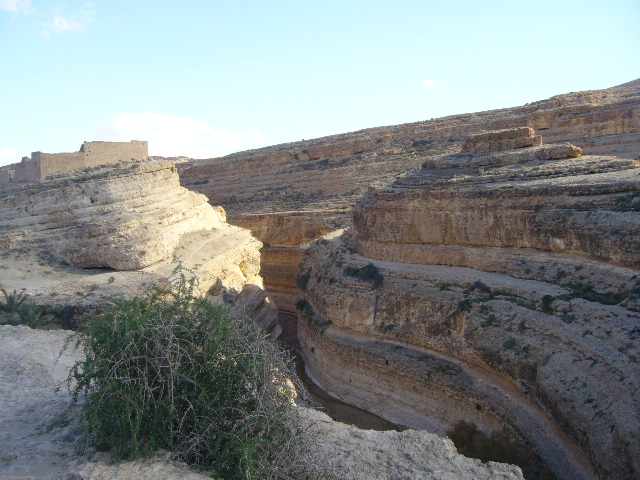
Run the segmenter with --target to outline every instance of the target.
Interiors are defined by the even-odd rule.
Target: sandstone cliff
[[[372,183],[385,182],[398,174],[420,166],[427,156],[458,152],[467,136],[486,131],[529,126],[544,136],[547,143],[571,142],[581,147],[585,154],[612,155],[624,158],[636,158],[640,149],[640,85],[632,82],[628,85],[601,90],[565,94],[519,107],[458,115],[401,125],[375,128],[237,153],[220,158],[184,162],[179,165],[182,184],[205,194],[214,205],[223,205],[233,221],[239,214],[286,212],[350,208]]]
[[[0,244],[4,248],[0,260],[3,286],[9,290],[24,288],[37,302],[65,315],[79,313],[96,305],[102,296],[126,293],[132,295],[167,279],[179,263],[198,279],[198,289],[219,303],[225,303],[240,312],[253,316],[265,326],[271,325],[275,318],[275,308],[263,291],[259,269],[261,243],[247,230],[226,224],[224,209],[210,205],[204,196],[181,187],[175,166],[168,161],[132,161],[113,166],[94,168],[60,174],[46,181],[19,186],[4,186],[0,193]]]
[[[580,156],[580,149],[569,144],[540,145],[531,129],[474,136],[466,142],[465,153],[427,159],[422,167],[381,190],[368,193],[353,209],[353,231],[317,242],[303,263],[300,338],[308,368],[320,384],[346,401],[371,410],[395,422],[444,433],[462,419],[472,421],[487,431],[505,429],[521,439],[560,478],[638,478],[640,451],[635,439],[640,437],[640,279],[640,161],[599,155]]]
[[[299,273],[300,247],[316,238],[319,232],[340,226],[349,227],[349,211],[371,186],[382,186],[410,170],[420,167],[427,159],[459,152],[467,136],[485,131],[518,127],[532,127],[551,144],[570,142],[582,148],[585,154],[614,156],[631,159],[640,155],[640,86],[637,81],[609,89],[565,94],[518,107],[458,115],[406,124],[376,128],[237,153],[216,159],[183,161],[178,165],[182,184],[207,196],[212,205],[222,205],[228,213],[230,222],[251,229],[255,236],[265,244],[262,270],[266,288],[276,294],[279,305],[288,310],[295,301],[295,278]]]

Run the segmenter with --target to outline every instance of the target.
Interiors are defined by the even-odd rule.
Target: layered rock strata
[[[518,107],[457,115],[407,124],[375,128],[237,153],[220,158],[185,161],[178,166],[183,185],[206,195],[214,205],[223,205],[232,221],[240,214],[254,213],[283,214],[300,211],[350,208],[366,191],[370,185],[391,180],[397,175],[420,166],[427,157],[459,152],[465,139],[472,135],[494,130],[529,127],[545,135],[546,142],[555,144],[571,142],[583,148],[585,154],[612,155],[624,158],[637,158],[640,151],[640,81],[607,89],[565,94]]]
[[[624,158],[637,158],[640,151],[640,81],[607,89],[566,94],[518,107],[457,115],[400,125],[375,128],[237,153],[220,158],[204,160],[184,160],[178,165],[182,184],[207,196],[213,205],[222,205],[228,213],[230,222],[251,229],[257,237],[279,251],[266,254],[263,275],[267,288],[279,297],[283,306],[289,311],[292,300],[292,280],[283,286],[282,273],[298,271],[299,247],[313,239],[308,236],[302,237],[283,225],[292,222],[300,226],[300,231],[312,232],[301,224],[317,225],[323,214],[329,223],[334,224],[336,210],[348,212],[370,187],[380,187],[435,157],[457,153],[468,136],[498,129],[531,128],[543,133],[548,142],[555,144],[571,142],[583,148],[585,154],[614,155]],[[261,216],[268,216],[271,225],[282,222],[284,231],[292,232],[292,239],[281,241],[262,236],[264,220]],[[532,136],[510,146],[535,145],[536,137]],[[293,238],[299,238],[299,243],[292,245]],[[347,227],[350,222],[346,221],[338,226]],[[313,215],[299,214],[313,211]]]
[[[250,229],[253,235],[263,242],[260,260],[260,274],[265,280],[265,286],[280,311],[295,312],[295,304],[298,292],[296,281],[300,274],[300,265],[310,242],[327,233],[345,224],[350,224],[350,215],[343,211],[326,211],[315,211],[289,212],[285,215],[279,214],[247,214],[236,217],[234,223],[244,228]]]
[[[0,244],[3,248],[0,264],[3,268],[2,283],[8,290],[24,288],[40,303],[81,312],[92,308],[105,296],[122,293],[133,295],[169,278],[179,263],[186,274],[197,276],[199,292],[238,311],[255,317],[266,327],[275,320],[275,307],[265,294],[259,272],[261,243],[246,230],[226,223],[222,207],[212,207],[204,196],[181,187],[175,166],[168,161],[133,161],[107,167],[101,167],[60,174],[47,181],[21,186],[5,186],[0,192]]]
[[[470,420],[487,431],[503,428],[522,440],[560,478],[638,478],[640,451],[633,439],[640,437],[640,247],[640,161],[600,156],[577,157],[579,150],[571,145],[539,146],[497,152],[465,153],[427,160],[423,167],[382,190],[369,192],[353,209],[354,230],[333,239],[325,239],[312,248],[302,268],[305,279],[299,336],[310,373],[328,390],[340,398],[396,422],[443,433],[460,420]]]

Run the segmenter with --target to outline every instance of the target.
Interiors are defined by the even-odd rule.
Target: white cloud
[[[7,165],[14,163],[17,163],[22,159],[17,150],[7,147],[2,147],[0,150],[0,166]]]
[[[58,34],[83,31],[95,19],[96,13],[93,9],[93,2],[87,2],[77,14],[70,15],[56,14],[52,21],[48,22],[44,25],[43,34],[44,38],[49,38],[50,34],[53,33]]]
[[[429,79],[425,79],[422,84],[424,89],[432,88],[440,86],[439,85],[436,81]]]
[[[50,30],[55,33],[76,32],[84,30],[85,25],[74,17],[70,18],[64,17],[65,16],[56,15],[53,20],[50,24]]]
[[[218,129],[198,120],[186,117],[172,117],[164,114],[147,112],[138,114],[125,113],[112,116],[109,121],[101,126],[97,133],[97,139],[113,141],[149,140],[149,154],[161,156],[186,156],[194,158],[210,158],[255,147],[263,143],[264,137],[259,131],[233,132],[225,128]]]
[[[0,10],[16,13],[27,13],[29,10],[31,0],[0,0]]]

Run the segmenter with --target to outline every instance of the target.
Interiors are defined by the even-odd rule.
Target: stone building
[[[31,158],[23,157],[21,162],[2,167],[0,167],[0,184],[6,184],[12,182],[28,182],[45,180],[48,176],[60,172],[101,165],[118,163],[123,160],[148,158],[148,141],[133,140],[129,142],[110,142],[102,141],[84,142],[78,152],[53,154],[40,152],[33,152]]]

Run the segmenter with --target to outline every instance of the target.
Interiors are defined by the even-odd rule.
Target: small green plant
[[[481,325],[482,327],[486,327],[497,324],[497,318],[495,314],[492,313],[488,315],[486,320],[481,323]]]
[[[310,274],[306,273],[301,275],[297,278],[296,283],[299,288],[304,291],[306,288],[310,279]]]
[[[75,364],[70,373],[69,381],[75,401],[83,397],[82,420],[98,450],[110,450],[114,458],[133,458],[147,455],[160,448],[172,451],[179,460],[213,469],[217,475],[230,479],[295,478],[305,477],[300,436],[302,432],[297,411],[292,403],[293,391],[290,379],[296,379],[292,364],[280,347],[266,336],[249,318],[229,316],[225,308],[213,305],[205,299],[194,297],[194,282],[181,274],[171,289],[155,289],[145,296],[127,300],[116,300],[84,323],[79,341],[83,346],[86,359]]]
[[[344,274],[365,281],[369,281],[373,283],[374,288],[377,288],[383,285],[384,280],[384,276],[380,271],[378,267],[371,263],[370,263],[365,266],[360,268],[354,267],[346,267],[343,271]]]
[[[313,308],[309,302],[305,299],[300,299],[295,304],[296,308],[300,311],[306,316],[312,318],[315,314],[315,310],[314,312]]]
[[[472,306],[472,303],[470,299],[464,299],[460,301],[459,300],[457,307],[458,312],[463,312],[470,311]]]
[[[541,309],[543,313],[552,314],[554,310],[553,311],[552,303],[553,303],[555,299],[552,295],[546,295],[542,297],[541,302]]]
[[[0,289],[4,297],[4,301],[0,301],[0,324],[15,325],[23,324],[33,328],[51,328],[55,319],[54,315],[46,314],[43,309],[28,299],[24,291],[14,291],[10,293],[4,289]]]

